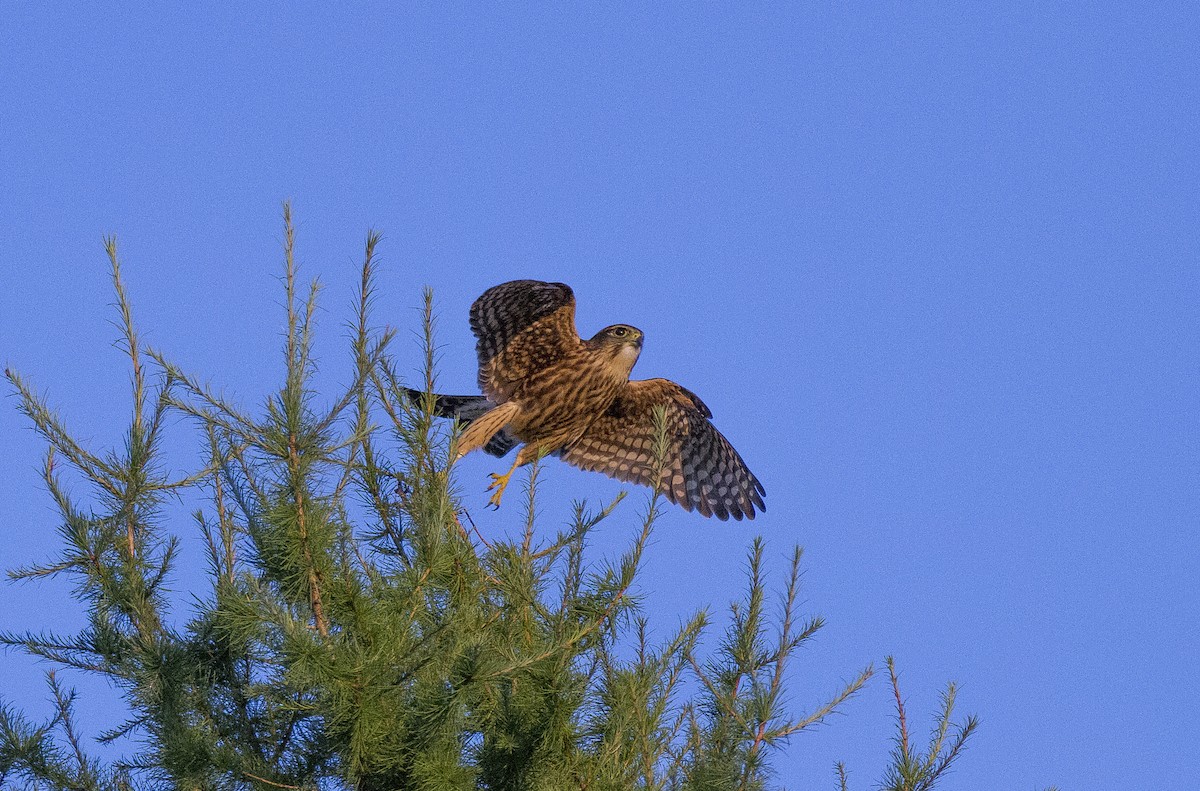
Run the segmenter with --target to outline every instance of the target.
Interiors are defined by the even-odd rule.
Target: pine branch
[[[663,500],[654,491],[633,519],[620,512],[624,493],[596,509],[578,501],[549,534],[540,510],[540,462],[527,470],[522,528],[511,540],[470,517],[456,500],[451,467],[457,428],[434,419],[438,351],[432,291],[424,290],[417,358],[424,390],[415,398],[397,373],[412,364],[390,350],[394,330],[372,326],[380,235],[368,232],[349,335],[353,375],[320,410],[311,381],[320,282],[299,284],[291,206],[283,205],[285,320],[283,381],[254,409],[244,409],[141,343],[114,239],[104,240],[116,296],[118,345],[129,357],[132,404],[124,446],[101,454],[84,448],[16,373],[6,372],[23,411],[49,446],[42,475],[59,520],[57,553],[42,563],[9,572],[17,580],[69,574],[89,622],[78,634],[4,633],[0,644],[108,679],[123,695],[129,714],[99,736],[108,744],[137,733],[138,751],[105,764],[90,757],[73,714],[74,694],[50,680],[55,716],[37,725],[0,704],[0,781],[60,789],[130,790],[132,784],[189,788],[385,789],[556,788],[696,791],[711,788],[766,789],[774,751],[793,735],[825,721],[865,684],[869,667],[804,717],[788,715],[793,656],[825,623],[798,613],[802,552],[794,549],[782,593],[768,595],[764,543],[755,539],[748,554],[745,595],[733,605],[716,648],[700,655],[710,616],[700,611],[659,639],[641,608],[638,580]],[[887,788],[926,791],[949,771],[978,725],[975,719],[951,723],[957,688],[948,686],[925,754],[915,754],[893,664],[888,660],[901,730]],[[172,414],[189,416],[204,464],[179,478],[162,474]],[[167,584],[184,541],[198,541],[207,559],[211,593],[175,595]],[[606,519],[625,519],[631,536],[623,554],[597,558],[588,537]],[[166,497],[188,490],[205,500],[174,533]],[[661,477],[669,446],[664,412],[655,413],[655,472]],[[56,468],[65,462],[82,474],[89,489],[70,492]],[[168,627],[171,606],[189,606],[191,620]]]
[[[935,722],[928,751],[923,755],[914,752],[911,744],[903,699],[901,695],[893,658],[889,656],[886,661],[897,709],[897,736],[891,764],[886,773],[883,787],[889,791],[930,791],[960,756],[967,741],[978,727],[978,721],[973,715],[956,727],[956,734],[950,735],[956,691],[956,686],[951,682],[942,696],[942,705]]]
[[[62,455],[91,482],[101,487],[110,495],[120,497],[120,492],[110,482],[117,477],[117,471],[99,458],[85,450],[76,442],[43,400],[35,395],[16,372],[6,368],[5,375],[19,397],[19,409],[32,423],[35,429],[50,445],[53,449]]]

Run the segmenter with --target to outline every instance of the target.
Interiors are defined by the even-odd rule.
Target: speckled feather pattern
[[[672,502],[710,517],[742,519],[764,510],[764,488],[750,472],[737,452],[710,422],[711,413],[699,398],[679,385],[664,379],[629,381],[629,358],[622,367],[619,344],[580,340],[574,325],[575,295],[566,284],[524,280],[501,284],[486,291],[470,308],[470,325],[478,340],[479,385],[492,406],[512,401],[521,406],[517,417],[504,428],[504,452],[513,439],[554,454],[582,469],[602,472],[620,480],[656,487]],[[654,412],[660,406],[666,411],[668,446],[664,469],[655,481]],[[456,414],[468,404],[445,402]]]
[[[572,291],[566,284],[524,280],[505,283],[489,289],[474,302],[470,310],[470,326],[476,336],[480,388],[494,403],[504,403],[533,376],[582,352],[583,343],[577,333],[574,323],[575,299]]]
[[[606,412],[591,423],[584,434],[560,453],[563,460],[582,469],[602,472],[619,480],[657,487],[670,501],[705,515],[726,519],[753,518],[756,510],[765,511],[765,489],[749,470],[738,453],[709,420],[711,413],[699,398],[681,386],[664,378],[630,382]],[[655,438],[654,409],[664,407],[668,447],[659,479],[655,480]]]

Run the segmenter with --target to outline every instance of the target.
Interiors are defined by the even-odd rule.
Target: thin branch
[[[905,709],[900,690],[893,657],[888,655],[885,660],[889,673],[891,686],[896,703],[899,728],[899,747],[903,758],[906,763],[911,761],[911,755],[909,737],[907,727]]]
[[[277,788],[292,789],[299,791],[304,788],[302,786],[284,784],[269,780],[253,774],[247,771],[243,771],[243,776],[251,779]]]

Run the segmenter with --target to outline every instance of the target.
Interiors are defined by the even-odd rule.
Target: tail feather
[[[457,419],[466,426],[497,405],[482,395],[453,395],[435,394],[433,413],[437,417]],[[497,457],[503,457],[520,442],[506,431],[500,430],[483,447],[484,452]],[[406,388],[406,394],[415,404],[423,405],[425,393],[423,391]]]

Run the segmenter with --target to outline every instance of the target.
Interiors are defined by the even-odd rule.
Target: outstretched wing
[[[519,279],[487,289],[470,307],[470,325],[478,340],[479,387],[493,402],[502,403],[511,397],[515,386],[531,374],[556,362],[582,344],[574,325],[575,301],[572,290],[564,284]]]
[[[714,515],[723,520],[731,516],[735,519],[754,518],[756,509],[765,512],[765,489],[748,469],[738,453],[709,420],[711,413],[701,400],[684,388],[664,378],[631,382],[606,413],[591,424],[581,438],[561,451],[562,459],[582,469],[602,472],[619,480],[657,487],[667,498],[688,510],[696,510],[706,517]],[[663,407],[666,424],[667,446],[662,470],[655,480],[655,407]]]

